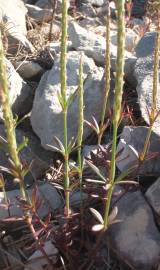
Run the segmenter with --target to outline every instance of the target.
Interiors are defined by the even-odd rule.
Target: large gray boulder
[[[34,89],[30,86],[24,81],[23,80],[16,71],[13,66],[9,60],[6,60],[6,64],[8,80],[9,92],[10,103],[12,107],[13,113],[16,114],[21,117],[25,115],[31,111],[34,95]],[[3,118],[1,105],[0,108],[0,119],[2,119]]]
[[[84,51],[85,54],[89,57],[93,58],[93,59],[97,65],[104,66],[105,64],[106,42],[105,38],[102,36],[94,33],[82,27],[75,22],[73,22],[73,21],[69,23],[68,32],[69,38],[72,43],[72,46],[75,50],[80,51]],[[135,85],[136,81],[134,75],[133,77],[134,66],[136,61],[136,57],[131,54],[132,53],[126,51],[125,54],[125,68],[124,68],[126,79]],[[111,68],[114,72],[116,69],[116,63],[117,47],[111,43],[110,44]]]
[[[17,53],[18,49],[19,49],[20,45],[25,47],[28,50],[32,52],[34,51],[34,48],[25,35],[27,34],[26,24],[26,20],[25,15],[26,17],[27,10],[24,4],[21,0],[15,0],[13,6],[13,1],[11,0],[0,0],[0,22],[3,26],[2,28],[5,34],[8,38],[8,49],[7,47],[8,53]]]
[[[94,34],[93,32],[89,31],[84,28],[80,26],[75,22],[70,22],[69,24],[68,31],[69,39],[71,40],[73,48],[79,51],[83,50],[85,54],[89,57],[93,58],[95,62],[99,64],[104,66],[105,56],[106,45],[105,38],[99,35]],[[117,47],[113,46],[111,48],[111,54],[116,54],[116,48]]]
[[[58,99],[58,94],[60,90],[60,58],[58,57],[52,69],[48,72],[44,74],[38,87],[36,91],[32,112],[31,117],[31,122],[33,129],[38,136],[41,140],[41,144],[46,148],[48,148],[48,144],[54,144],[54,136],[58,137],[63,143],[63,115],[61,106]],[[104,82],[103,77],[104,71],[102,67],[97,67],[94,63],[94,61],[86,56],[83,57],[84,67],[84,109],[85,119],[91,122],[91,117],[94,116],[99,122],[100,118],[101,108],[103,98]],[[68,52],[67,57],[67,95],[68,97],[76,91],[78,86],[78,75],[80,54],[77,52]],[[69,108],[68,115],[68,141],[72,137],[76,138],[77,134],[78,124],[78,97],[76,96]],[[85,126],[84,131],[84,139],[90,134],[91,130],[88,126]]]
[[[137,191],[132,193],[130,192],[125,194],[116,204],[118,211],[117,220],[120,220],[120,222],[111,226],[108,233],[109,240],[113,248],[123,261],[124,260],[132,269],[149,270],[154,269],[159,261],[160,251],[160,234],[154,222],[152,211],[140,191]]]
[[[123,172],[124,171],[129,169],[133,167],[135,168],[138,167],[139,163],[138,164],[139,159],[138,158],[140,154],[143,151],[144,147],[145,140],[147,136],[148,130],[148,128],[146,127],[141,126],[137,127],[129,126],[124,127],[124,128],[122,133],[120,139],[117,149],[117,153],[120,153],[117,158],[116,163],[119,170]],[[150,173],[155,174],[159,174],[160,168],[160,159],[159,152],[160,154],[159,136],[153,132],[152,131],[148,152],[146,158],[146,159],[139,169],[140,174],[148,174]]]
[[[142,39],[140,41],[136,49],[136,53],[137,61],[135,67],[135,76],[138,82],[137,88],[138,98],[139,103],[142,116],[148,125],[149,123],[149,113],[151,112],[152,104],[153,74],[153,61],[154,55],[155,41],[156,33],[154,32],[149,32],[151,33],[146,33]],[[158,117],[154,124],[154,131],[158,134],[160,134],[160,121],[159,117]],[[157,109],[160,110],[160,83],[158,87],[157,100]],[[160,80],[160,68],[159,70],[159,82]]]
[[[13,21],[20,33],[25,34],[27,33],[26,25],[26,21],[25,17],[27,12],[27,10],[22,0],[14,0],[14,4],[13,5],[13,0],[0,0],[0,21],[2,21],[4,17],[8,17]],[[7,28],[7,25],[6,26]]]

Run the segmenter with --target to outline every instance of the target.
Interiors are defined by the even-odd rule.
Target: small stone
[[[28,10],[28,15],[36,21],[40,23],[47,22],[51,20],[52,18],[52,11],[49,9],[42,9],[39,7],[32,5],[26,4],[26,6]]]
[[[16,70],[19,74],[24,80],[30,79],[34,77],[41,76],[44,72],[43,68],[37,63],[32,61],[19,61],[15,63],[14,64],[14,68],[15,66]]]

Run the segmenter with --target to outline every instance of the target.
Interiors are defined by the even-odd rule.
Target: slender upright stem
[[[110,12],[109,3],[108,1],[108,6],[106,20],[106,52],[105,69],[105,86],[104,97],[103,102],[101,115],[100,128],[100,132],[98,138],[98,145],[102,144],[101,143],[102,138],[104,130],[103,129],[106,113],[107,102],[110,88]]]
[[[61,69],[60,73],[61,85],[61,95],[63,102],[63,108],[64,134],[64,150],[65,148],[64,158],[65,162],[64,167],[65,167],[64,172],[64,187],[65,191],[66,209],[65,214],[68,216],[70,212],[70,194],[69,190],[70,186],[69,177],[69,155],[68,150],[67,121],[68,110],[67,95],[66,90],[67,92],[67,75],[66,62],[67,42],[67,22],[68,0],[62,0],[62,27],[61,46]]]
[[[17,172],[19,181],[20,189],[22,197],[26,200],[27,199],[26,192],[23,175],[22,172],[22,168],[20,160],[18,155],[16,138],[15,129],[15,123],[12,112],[9,99],[9,95],[8,80],[6,70],[6,66],[2,41],[2,37],[0,32],[0,76],[1,86],[0,97],[1,101],[5,127],[8,145],[9,153],[12,160],[14,164],[16,172]]]
[[[78,165],[79,171],[80,187],[80,191],[82,188],[82,162],[81,151],[83,136],[83,131],[84,117],[84,113],[83,109],[84,105],[83,94],[83,65],[82,54],[80,58],[79,73],[79,98],[78,111],[79,116],[78,123],[78,138],[77,142],[78,150]]]
[[[109,178],[109,182],[111,185],[110,189],[107,192],[104,219],[104,231],[107,230],[109,223],[108,225],[109,215],[110,205],[112,196],[115,177],[116,159],[116,153],[117,135],[118,125],[120,117],[121,111],[121,106],[123,89],[123,85],[124,63],[125,41],[125,7],[124,9],[125,0],[120,0],[118,1],[117,2],[117,12],[118,10],[117,19],[118,29],[117,38],[118,40],[117,45],[118,43],[117,54],[116,73],[115,92],[113,110],[113,135],[112,152],[111,165]]]

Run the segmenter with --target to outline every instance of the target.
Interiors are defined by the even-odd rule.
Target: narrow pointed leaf
[[[60,153],[64,156],[64,152],[60,151],[62,150],[60,149],[59,148],[52,145],[47,144],[46,146],[48,146],[50,148],[54,151]]]
[[[65,151],[63,144],[60,140],[61,139],[58,139],[55,135],[54,139],[59,148],[62,152],[66,152]]]
[[[87,160],[86,161],[86,162],[93,171],[104,181],[105,184],[106,182],[106,178],[101,174],[99,169],[93,164]]]
[[[90,127],[90,128],[96,132],[96,134],[98,134],[98,130],[96,128],[93,124],[86,120],[83,121]]]
[[[96,219],[96,220],[102,224],[104,223],[104,221],[102,215],[95,209],[94,208],[90,208],[90,210]]]
[[[94,123],[94,127],[95,125],[97,132],[98,130],[98,134],[100,132],[98,123],[97,122],[97,121],[93,115],[92,118]]]

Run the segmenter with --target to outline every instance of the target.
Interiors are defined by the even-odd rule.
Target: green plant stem
[[[69,156],[68,151],[67,134],[67,110],[65,110],[64,113],[64,141],[65,153],[64,160],[65,158],[64,169],[64,186],[65,192],[66,208],[66,215],[69,216],[70,212],[70,194],[69,187],[70,189],[69,172]]]
[[[66,41],[67,43],[67,4],[68,0],[62,0],[62,26],[61,43],[61,68],[60,72],[61,82],[61,94],[63,98],[65,109],[67,105],[66,102],[66,93],[67,79],[66,72],[67,74],[66,65],[66,59],[67,45]]]
[[[78,112],[79,116],[78,123],[78,137],[77,141],[78,151],[78,167],[79,171],[80,187],[80,191],[82,191],[82,169],[83,171],[82,164],[82,159],[81,152],[83,136],[83,131],[84,117],[83,106],[84,108],[83,91],[83,65],[82,54],[80,58],[79,73],[79,97]]]
[[[104,130],[103,127],[104,127],[104,123],[106,114],[107,103],[110,87],[110,52],[110,11],[109,4],[108,2],[108,7],[106,19],[106,49],[105,72],[105,86],[104,97],[103,101],[101,117],[100,126],[100,132],[98,136],[98,145],[102,144],[101,143],[102,138]]]
[[[109,222],[109,214],[110,206],[113,190],[115,177],[116,161],[116,153],[117,135],[118,125],[121,113],[121,106],[123,89],[123,85],[124,63],[125,41],[125,10],[124,6],[125,2],[124,0],[121,0],[117,1],[117,12],[118,10],[117,17],[118,30],[117,37],[117,45],[118,43],[117,54],[116,73],[115,92],[113,110],[113,135],[112,152],[111,165],[109,178],[109,182],[111,186],[107,192],[106,197],[106,201],[104,219],[104,230],[105,232],[108,228]]]
[[[0,95],[4,120],[4,122],[6,133],[8,145],[9,153],[14,164],[15,170],[17,174],[17,178],[19,179],[20,191],[23,198],[23,199],[27,200],[27,195],[24,182],[24,178],[22,174],[22,168],[21,163],[19,159],[17,148],[17,145],[15,131],[15,123],[11,109],[10,105],[9,96],[8,82],[6,70],[6,66],[2,41],[2,37],[0,33],[0,72],[1,90]]]
[[[0,74],[1,90],[0,95],[3,113],[5,127],[8,145],[9,153],[14,164],[14,171],[16,172],[16,176],[19,180],[20,190],[22,198],[30,205],[31,205],[29,197],[26,190],[24,181],[23,172],[23,168],[22,166],[18,155],[16,138],[15,129],[15,123],[10,105],[9,97],[8,80],[7,81],[6,67],[4,54],[2,40],[1,35],[1,31],[0,33]],[[37,241],[39,249],[46,258],[46,259],[51,265],[51,261],[48,257],[43,247],[39,242],[38,237],[35,237],[36,233],[32,224],[32,215],[29,210],[23,210],[25,218],[25,219],[30,229],[35,240]],[[3,189],[5,201],[8,203],[7,197],[5,191],[5,189]]]
[[[65,213],[68,217],[69,216],[70,210],[70,194],[69,187],[70,189],[69,172],[69,157],[68,148],[67,123],[68,107],[66,89],[67,91],[67,73],[66,62],[67,42],[67,7],[68,1],[66,0],[62,0],[62,27],[61,46],[61,69],[60,73],[61,85],[61,95],[63,102],[63,108],[64,128],[64,147],[65,151],[64,156],[64,163],[65,161],[64,168],[64,180],[65,198],[66,204]]]

